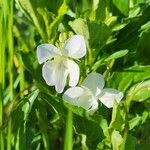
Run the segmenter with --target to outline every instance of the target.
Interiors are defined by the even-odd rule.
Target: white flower
[[[44,64],[42,68],[42,75],[47,84],[51,86],[55,86],[56,91],[59,93],[63,92],[64,88],[66,84],[67,77],[69,74],[69,85],[72,86],[76,86],[78,82],[79,78],[79,68],[77,64],[72,60],[70,58],[76,59],[81,58],[86,55],[86,47],[84,39],[81,35],[75,35],[66,41],[63,47],[62,51],[61,51],[53,45],[51,44],[42,44],[37,47],[37,54],[38,60],[40,64],[44,63]]]
[[[109,108],[113,107],[113,106],[115,99],[118,104],[123,97],[123,93],[111,88],[104,88],[103,90],[104,84],[104,79],[102,75],[98,73],[90,73],[85,79],[80,87],[74,87],[70,88],[64,93],[63,97],[64,101],[76,106],[81,107],[87,110],[88,112],[93,113],[98,109],[98,100],[100,100],[105,106]]]

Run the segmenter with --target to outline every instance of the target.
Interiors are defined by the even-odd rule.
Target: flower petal
[[[55,79],[54,72],[56,65],[54,61],[49,61],[45,63],[42,68],[42,75],[46,83],[51,86],[55,85]]]
[[[66,82],[68,74],[68,70],[65,66],[63,62],[59,61],[61,62],[57,63],[57,67],[55,69],[55,88],[58,93],[62,93],[66,84]]]
[[[96,96],[100,93],[104,86],[104,79],[102,75],[98,73],[93,72],[89,74],[85,79],[82,84],[82,86],[84,86],[91,90],[94,96]]]
[[[115,99],[117,103],[119,103],[123,97],[123,93],[117,90],[109,88],[107,88],[102,91],[103,95],[103,97],[102,95],[99,99],[106,107],[111,108],[113,107]]]
[[[93,101],[92,106],[88,111],[91,115],[92,114],[98,109],[98,103],[95,99],[95,101]]]
[[[37,57],[40,64],[48,60],[49,59],[50,59],[57,55],[61,54],[59,50],[60,49],[57,49],[54,45],[50,44],[42,44],[38,46],[37,49]]]
[[[67,89],[63,95],[63,100],[69,103],[70,104],[77,106],[78,106],[78,99],[82,94],[83,96],[84,91],[85,92],[83,88],[79,87],[73,87],[68,89]]]
[[[68,59],[67,61],[67,65],[69,73],[70,80],[69,81],[69,85],[72,86],[76,86],[78,84],[79,78],[79,74],[80,74],[78,65],[73,61]]]
[[[86,89],[85,89],[81,87],[71,87],[73,88],[69,88],[64,94],[63,97],[64,101],[68,102],[68,103],[76,106],[81,107],[88,111],[88,112],[93,113],[97,110],[98,106],[98,102],[97,101],[93,96],[88,93],[87,93]]]
[[[55,88],[58,93],[62,93],[64,89],[66,83],[68,72],[68,70],[63,63],[64,62],[58,61],[57,62],[54,58],[54,60],[46,62],[43,66],[42,70],[42,74],[44,79],[48,85],[52,86],[55,85]]]
[[[81,58],[84,56],[85,56],[86,52],[86,46],[85,41],[83,36],[79,35],[75,35],[73,36],[67,40],[63,47],[64,51],[63,54],[76,59]]]

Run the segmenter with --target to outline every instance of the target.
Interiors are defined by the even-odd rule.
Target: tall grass
[[[13,46],[13,5],[13,0],[1,0],[0,3],[1,8],[0,11],[0,52],[0,75],[0,127],[1,141],[0,139],[1,145],[1,150],[5,150],[7,146],[7,150],[10,150],[11,148],[11,118],[8,122],[7,135],[7,144],[4,143],[3,131],[5,131],[3,125],[4,116],[3,111],[4,93],[7,87],[9,90],[9,96],[10,94],[9,100],[12,101],[13,99],[13,71],[14,73],[13,66]],[[7,70],[8,72],[8,85],[5,84],[6,74]],[[8,67],[8,71],[7,69]]]
[[[14,50],[13,29],[13,5],[14,7],[13,2],[15,1],[11,0],[7,0],[7,16],[8,14],[7,19],[8,19],[7,24],[7,28],[8,30],[7,35],[8,51],[8,65],[9,71],[8,69],[9,75],[9,87],[10,91],[9,89],[10,95],[10,101],[13,101],[13,89],[14,91],[13,86],[13,82],[14,84],[13,77],[13,71],[14,73],[13,66],[13,62]],[[7,150],[11,150],[11,125],[12,127],[11,122],[12,124],[11,117],[8,123],[7,139]]]
[[[3,128],[3,98],[5,83],[5,41],[6,43],[5,38],[5,34],[4,32],[6,28],[5,23],[6,25],[4,15],[5,14],[4,11],[5,11],[4,6],[5,8],[4,1],[2,0],[0,2],[0,29],[1,29],[0,32],[0,71],[1,69],[0,74],[0,149],[3,150],[4,150],[4,143]]]

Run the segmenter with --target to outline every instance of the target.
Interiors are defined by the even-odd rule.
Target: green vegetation
[[[150,0],[0,0],[0,150],[62,150],[60,149],[69,150],[112,150],[149,150],[150,146]],[[43,43],[50,43],[62,48],[63,42],[71,36],[76,34],[84,36],[86,42],[87,52],[86,56],[79,60],[75,60],[80,68],[80,84],[90,72],[97,72],[103,74],[107,87],[114,88],[124,93],[124,97],[119,104],[115,103],[113,109],[109,109],[99,102],[99,109],[92,115],[81,108],[70,105],[64,102],[62,98],[62,94],[58,94],[53,86],[48,86],[45,82],[42,76],[42,66],[38,62],[36,52],[37,46]],[[65,90],[69,87],[67,83]]]

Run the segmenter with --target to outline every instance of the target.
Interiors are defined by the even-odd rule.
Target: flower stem
[[[73,115],[72,111],[68,109],[68,111],[66,123],[65,135],[64,144],[64,150],[72,150],[73,143],[72,139],[73,141]]]

